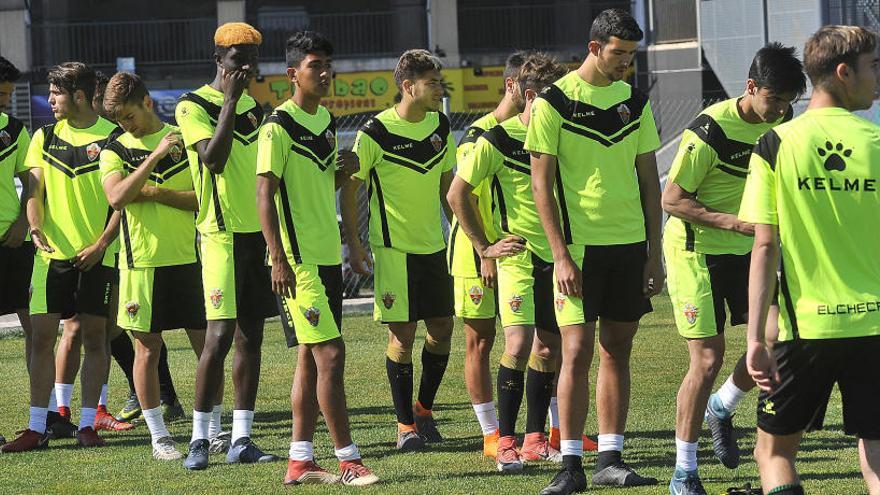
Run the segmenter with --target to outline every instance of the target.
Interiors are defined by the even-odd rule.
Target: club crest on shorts
[[[563,311],[567,298],[565,295],[561,294],[557,294],[554,299],[554,303],[556,311],[559,312]]]
[[[508,303],[511,309],[515,313],[519,313],[522,308],[521,308],[523,300],[522,296],[515,294],[509,299]]]
[[[312,327],[317,327],[319,323],[320,315],[320,310],[313,306],[305,310],[303,314],[308,321]]]
[[[247,117],[250,122],[254,127],[258,127],[259,122],[258,121],[256,117],[253,113],[254,112],[247,112]]]
[[[136,317],[140,307],[139,303],[132,301],[125,304],[125,309],[128,316],[131,321]]]
[[[684,307],[683,313],[687,320],[689,324],[693,324],[696,322],[699,312],[698,308],[690,303],[686,303]]]
[[[215,288],[210,291],[209,296],[212,305],[215,309],[219,309],[222,304],[223,298],[223,291],[219,288]]]
[[[483,298],[484,292],[482,288],[476,285],[474,285],[468,290],[468,294],[471,300],[474,304],[479,306]]]
[[[436,152],[439,152],[442,147],[442,140],[440,136],[436,133],[435,133],[430,137],[430,141],[432,145]]]
[[[627,105],[622,103],[616,109],[619,116],[623,124],[628,124],[631,118],[631,111]]]
[[[86,151],[87,156],[90,161],[94,161],[100,155],[101,147],[96,143],[92,143],[87,146]]]
[[[327,129],[324,135],[324,136],[328,143],[331,148],[335,148],[336,144],[336,137],[334,133],[329,129]]]
[[[386,309],[391,309],[394,304],[396,297],[393,293],[389,292],[385,292],[382,296],[382,302]]]
[[[182,156],[182,151],[178,145],[175,145],[170,149],[169,154],[174,162],[179,162]]]
[[[4,146],[9,146],[12,140],[12,139],[9,133],[4,129],[5,130],[0,131],[0,142],[1,140]]]

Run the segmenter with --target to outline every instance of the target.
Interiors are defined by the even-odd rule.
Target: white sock
[[[306,441],[290,441],[289,458],[296,461],[308,461],[313,460],[314,455],[313,450],[313,443]]]
[[[154,407],[156,408],[142,410],[142,414],[150,432],[152,443],[155,444],[158,439],[170,436],[170,435],[164,423],[161,407]]]
[[[209,426],[213,412],[204,412],[193,410],[193,428],[191,442],[202,439],[206,439],[210,438],[209,433]]]
[[[70,405],[74,384],[55,383],[55,390],[57,405],[59,407],[70,407]]]
[[[716,393],[720,401],[726,410],[731,414],[735,411],[738,404],[747,393],[740,389],[733,383],[733,377],[730,376]]]
[[[48,408],[36,407],[30,406],[30,412],[28,429],[32,430],[39,433],[45,433]]]
[[[81,418],[80,416],[79,430],[87,427],[94,428],[95,419],[97,412],[96,408],[92,408],[83,407],[81,410]]]
[[[353,443],[348,446],[341,449],[335,449],[335,454],[339,461],[352,461],[361,459],[358,447]]]
[[[53,387],[50,392],[49,399],[48,410],[55,411],[56,413],[58,408],[57,404],[56,395],[56,390],[53,384]]]
[[[253,411],[243,410],[233,410],[233,420],[231,442],[234,445],[239,438],[247,437],[251,437],[251,429],[253,421],[254,413]]]
[[[559,418],[558,401],[556,396],[552,396],[550,400],[549,411],[549,420],[552,428],[559,428]]]
[[[490,435],[498,431],[499,427],[496,410],[494,402],[485,402],[487,403],[474,404],[472,406],[480,425],[483,435]]]
[[[221,431],[221,426],[222,404],[218,404],[213,407],[211,414],[208,433],[208,438],[212,438],[217,436]]]
[[[578,456],[579,457],[583,457],[583,440],[560,440],[560,451],[563,456],[570,455]]]
[[[105,406],[105,409],[107,404],[108,384],[105,383],[102,387],[101,392],[99,399],[98,405],[101,406]]]
[[[611,434],[598,434],[598,452],[609,451],[623,452],[624,437],[623,435]]]
[[[688,472],[691,472],[697,470],[697,442],[688,442],[675,438],[676,450],[676,467]]]

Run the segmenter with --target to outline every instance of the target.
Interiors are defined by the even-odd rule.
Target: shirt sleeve
[[[742,221],[751,223],[773,225],[778,225],[776,194],[776,178],[775,167],[768,161],[768,157],[775,161],[775,151],[768,154],[768,150],[773,146],[774,137],[778,142],[778,137],[771,131],[760,139],[751,156],[749,166],[749,172],[746,182],[739,213],[739,217]]]
[[[476,142],[473,152],[469,154],[468,158],[459,164],[457,175],[476,189],[481,185],[486,178],[493,175],[497,172],[496,159],[496,154],[493,147],[489,141],[481,137]]]
[[[447,139],[447,148],[446,153],[444,157],[443,172],[451,171],[455,168],[457,161],[457,148],[455,140],[452,132],[449,132]]]
[[[203,140],[212,138],[215,132],[215,128],[206,112],[198,105],[190,101],[181,101],[177,106],[175,110],[175,116],[178,128],[179,127],[186,147],[191,148],[198,142]]]
[[[287,133],[278,124],[272,123],[268,123],[263,125],[259,132],[256,173],[259,174],[271,173],[278,178],[282,178],[286,167],[290,145],[285,138],[288,138]]]
[[[381,155],[377,144],[367,135],[362,131],[358,131],[353,147],[353,151],[357,154],[359,161],[360,169],[352,176],[362,181],[366,182],[371,169],[375,167],[376,163]]]
[[[125,170],[123,161],[116,152],[106,148],[99,154],[99,167],[100,169],[102,182],[106,180],[106,178],[113,174],[118,173],[123,176],[127,175]]]
[[[17,138],[17,150],[14,170],[16,174],[26,172],[28,168],[25,163],[28,152],[31,139],[26,128],[22,127],[22,128]]]
[[[43,130],[39,129],[35,133],[28,147],[26,156],[24,160],[24,167],[28,169],[35,168],[45,168],[46,165],[42,155],[43,151],[44,137]]]
[[[708,173],[715,166],[717,156],[714,149],[690,130],[686,129],[683,133],[680,145],[667,178],[689,193],[695,193]]]
[[[547,100],[539,96],[532,104],[530,112],[530,120],[524,145],[524,149],[533,152],[558,156],[559,139],[562,123],[562,118]]]
[[[639,133],[638,154],[648,153],[657,150],[660,146],[660,139],[657,130],[650,101],[648,101],[645,106],[640,118]]]

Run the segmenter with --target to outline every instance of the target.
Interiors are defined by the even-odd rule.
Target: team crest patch
[[[175,162],[179,162],[182,156],[182,151],[179,146],[175,145],[170,150],[169,154],[173,160]]]
[[[430,141],[432,145],[436,152],[439,152],[442,147],[442,140],[438,134],[436,133],[435,133],[430,137]]]
[[[87,156],[90,161],[94,161],[99,155],[101,151],[101,147],[96,143],[90,143],[86,149]]]
[[[307,309],[303,314],[308,321],[312,327],[317,327],[319,323],[320,315],[320,310],[313,306]]]
[[[509,299],[508,303],[511,309],[515,313],[519,313],[521,310],[523,300],[522,296],[518,295],[514,295]]]
[[[132,301],[125,304],[125,309],[128,316],[131,321],[136,317],[140,307],[139,303]]]
[[[11,136],[10,135],[6,130],[2,130],[1,132],[0,130],[0,142],[1,140],[4,146],[9,146],[12,140]]]
[[[222,304],[223,298],[223,292],[220,288],[215,288],[210,291],[209,297],[212,305],[215,309],[219,309]]]
[[[382,302],[386,309],[391,309],[394,304],[396,297],[393,293],[389,292],[385,292],[382,296]]]
[[[324,136],[328,143],[331,148],[335,148],[336,144],[336,136],[330,129],[326,130],[326,131]]]
[[[474,285],[468,290],[468,294],[471,300],[475,305],[479,306],[483,298],[484,292],[482,288],[476,285]]]
[[[567,297],[565,295],[561,294],[557,294],[554,300],[554,303],[556,311],[559,312],[563,311]]]
[[[616,109],[619,116],[623,124],[628,124],[630,120],[631,116],[631,112],[629,108],[626,104],[620,104]]]
[[[697,319],[699,311],[697,307],[687,302],[684,307],[683,313],[687,320],[690,325],[694,324]]]
[[[254,127],[258,127],[259,121],[258,123],[256,116],[252,113],[254,112],[248,112],[247,115],[248,120],[249,120]]]

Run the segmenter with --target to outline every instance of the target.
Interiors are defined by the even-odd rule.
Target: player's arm
[[[262,232],[267,244],[272,267],[271,275],[273,291],[280,296],[293,298],[295,294],[295,276],[284,251],[276,205],[274,199],[280,183],[280,179],[271,172],[265,172],[257,175],[257,203]]]
[[[17,176],[21,182],[22,192],[20,199],[20,204],[19,215],[8,228],[4,236],[0,241],[1,247],[15,248],[20,247],[26,238],[28,230],[27,207],[27,203],[30,195],[29,180],[30,175],[25,171],[17,173]]]
[[[538,213],[553,254],[555,274],[559,291],[564,295],[581,297],[582,276],[580,268],[575,264],[568,250],[561,226],[556,199],[553,192],[557,166],[557,157],[549,154],[540,153],[531,151],[532,191]]]
[[[358,192],[363,183],[360,178],[353,176],[342,185],[340,193],[340,212],[346,234],[346,238],[349,249],[349,261],[352,268],[356,273],[363,275],[369,275],[372,268],[372,261],[365,249],[360,239],[360,231],[358,219],[359,215],[359,203],[357,199]]]
[[[232,149],[237,104],[248,82],[248,70],[244,68],[237,71],[228,71],[224,69],[220,84],[224,99],[217,121],[213,136],[209,139],[200,140],[193,145],[201,160],[207,169],[216,174],[223,173]]]
[[[643,291],[647,298],[659,294],[662,289],[665,277],[662,265],[662,211],[660,203],[661,196],[655,155],[653,151],[636,155],[635,166],[639,185],[641,202],[646,225],[646,232],[648,243],[648,259],[644,270]]]
[[[95,243],[86,247],[78,253],[72,260],[75,268],[85,272],[90,270],[96,265],[100,263],[109,244],[117,237],[121,218],[120,211],[114,211],[110,217],[104,230]]]
[[[355,152],[348,150],[338,150],[337,157],[335,179],[335,186],[337,190],[341,189],[351,176],[359,170],[359,160]]]
[[[55,251],[50,245],[42,232],[45,212],[44,208],[45,194],[45,186],[43,170],[37,167],[29,169],[30,177],[28,181],[29,189],[28,199],[26,208],[29,227],[29,232],[34,243],[37,248],[50,253]]]
[[[750,374],[756,383],[762,390],[771,391],[778,382],[778,374],[775,361],[771,357],[765,341],[765,330],[768,312],[775,291],[776,279],[776,271],[779,261],[779,239],[777,225],[755,224],[755,237],[751,255],[748,296],[749,312],[747,336],[747,362]]]
[[[440,184],[440,200],[442,208],[448,222],[451,223],[453,212],[447,199],[449,190],[455,175],[452,169],[441,173]]]
[[[175,145],[182,145],[180,132],[172,131],[164,136],[157,147],[134,171],[123,177],[123,173],[115,173],[105,176],[103,183],[104,190],[111,207],[118,211],[137,199],[157,164],[166,156]],[[112,153],[109,149],[106,153]]]
[[[187,211],[198,211],[198,200],[194,191],[190,190],[175,190],[159,186],[145,185],[135,200],[135,202],[154,202],[168,206],[177,209]]]

